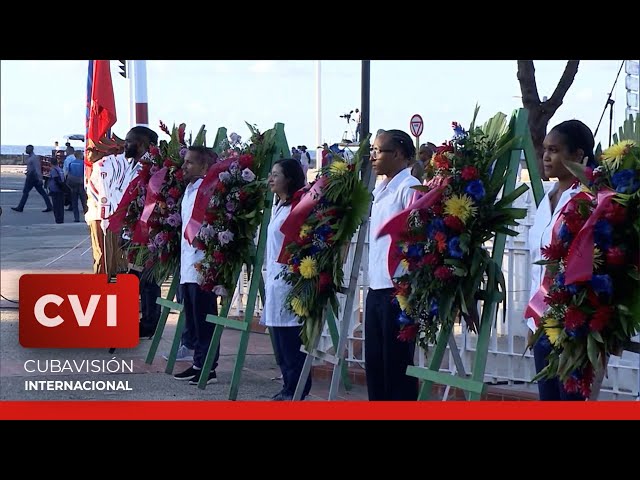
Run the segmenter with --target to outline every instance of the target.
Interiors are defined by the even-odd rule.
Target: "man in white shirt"
[[[369,400],[375,401],[402,400],[416,400],[418,393],[418,379],[406,375],[406,367],[413,364],[415,342],[403,342],[397,339],[399,328],[398,320],[401,310],[394,297],[394,286],[388,270],[388,255],[391,238],[387,235],[377,238],[378,231],[389,219],[407,207],[414,192],[411,187],[421,184],[412,174],[408,166],[410,159],[415,158],[415,147],[411,138],[407,133],[398,130],[379,131],[371,150],[371,162],[375,173],[387,177],[373,191],[374,200],[371,208],[369,255],[369,282],[370,288],[367,296],[365,316],[365,362],[367,385]]]
[[[205,321],[207,314],[217,315],[217,298],[213,292],[203,290],[197,282],[199,276],[194,265],[204,258],[204,252],[192,246],[185,237],[185,229],[191,218],[198,190],[207,171],[211,152],[205,147],[195,147],[191,146],[186,154],[182,168],[184,172],[184,179],[187,184],[182,200],[181,207],[182,232],[181,239],[180,287],[185,316],[186,328],[193,333],[194,343],[193,365],[184,371],[176,374],[174,378],[180,380],[188,380],[190,385],[197,385],[200,379],[204,362],[213,336],[215,324]],[[210,372],[205,373],[208,377],[207,384],[216,383],[217,379],[215,370],[219,357],[219,344],[218,346]]]
[[[361,113],[357,107],[353,116],[353,120],[356,124],[355,135],[354,141],[359,142],[361,138]]]

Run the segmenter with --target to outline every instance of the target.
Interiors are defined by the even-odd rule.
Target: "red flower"
[[[149,148],[149,153],[154,157],[159,155],[160,153],[160,152],[157,146],[153,145],[152,144]]]
[[[574,306],[570,306],[565,315],[565,329],[573,331],[577,329],[583,325],[587,319],[587,315],[576,307]]]
[[[218,216],[214,211],[210,210],[209,210],[205,213],[205,217],[204,218],[207,223],[211,224],[217,220]]]
[[[453,274],[450,268],[446,266],[442,265],[438,267],[437,267],[434,272],[434,276],[439,280],[444,281],[446,281],[452,278]]]
[[[184,176],[184,172],[182,169],[178,169],[175,173],[175,178],[180,181],[182,181]]]
[[[443,209],[442,205],[441,203],[437,203],[431,207],[431,211],[432,211],[434,216],[439,217],[442,215]]]
[[[397,339],[404,342],[409,342],[414,340],[417,334],[418,330],[418,325],[414,323],[414,324],[407,325],[398,332]]]
[[[450,215],[448,215],[444,217],[444,222],[447,227],[456,232],[462,232],[464,229],[464,225],[460,219],[456,216]]]
[[[174,162],[169,158],[166,158],[163,163],[163,166],[169,168],[173,166],[174,166]]]
[[[450,143],[446,144],[444,144],[436,148],[436,154],[440,154],[448,152],[454,152],[454,148],[452,144]]]
[[[407,296],[409,295],[411,290],[410,285],[408,282],[400,282],[395,284],[395,293],[396,295]]]
[[[606,327],[610,320],[613,314],[613,308],[610,306],[602,306],[597,309],[593,315],[589,326],[591,331],[595,331],[600,332]]]
[[[204,243],[199,238],[195,238],[192,243],[192,246],[200,250],[205,250],[206,247]]]
[[[245,201],[247,199],[248,195],[248,194],[245,190],[241,190],[239,193],[239,202],[241,203]]]
[[[624,265],[626,256],[624,251],[618,247],[612,247],[607,250],[606,255],[606,260],[608,264],[617,266]]]
[[[436,155],[433,159],[433,164],[439,169],[449,169],[450,165],[449,161],[445,156],[440,154],[436,154]]]
[[[163,251],[160,255],[159,258],[161,263],[165,263],[168,261],[169,257],[169,255],[167,251]]]
[[[254,159],[251,154],[244,154],[239,157],[238,163],[242,169],[248,168],[252,168]]]
[[[467,181],[476,179],[479,177],[479,173],[476,167],[474,166],[464,166],[461,172],[461,176],[463,180],[467,180]]]
[[[567,255],[567,250],[563,244],[556,240],[556,241],[547,246],[541,249],[542,256],[548,260],[559,260],[563,258]]]
[[[320,292],[323,292],[327,290],[329,286],[333,285],[332,277],[326,272],[321,272],[319,275],[318,288]]]
[[[625,207],[616,202],[612,201],[605,206],[604,213],[604,218],[609,221],[613,225],[620,224],[624,222],[626,218],[627,211]]]
[[[441,253],[447,250],[447,244],[446,242],[447,238],[445,233],[439,231],[434,235],[434,239],[436,242],[437,250]]]
[[[440,263],[440,258],[438,254],[431,252],[433,253],[429,253],[422,258],[422,264],[434,266]]]
[[[181,195],[180,189],[177,188],[177,187],[173,187],[169,189],[168,194],[175,199],[178,199]]]
[[[546,295],[545,301],[548,305],[555,304],[567,304],[571,299],[571,295],[568,291],[564,290],[556,290]]]
[[[225,255],[221,252],[219,251],[215,251],[212,256],[215,262],[219,264],[220,264],[224,263],[225,259]]]
[[[183,123],[179,125],[178,132],[178,140],[180,144],[184,145],[185,143],[185,136],[186,124]]]
[[[581,216],[578,212],[574,211],[574,212],[565,213],[564,217],[564,221],[568,228],[570,232],[574,235],[578,233],[584,225],[586,223],[586,219]]]
[[[564,388],[567,393],[576,393],[579,389],[579,384],[578,380],[573,377],[569,376],[564,382]]]
[[[593,175],[594,169],[591,167],[586,167],[584,173],[589,182],[593,182],[594,178],[594,173]]]

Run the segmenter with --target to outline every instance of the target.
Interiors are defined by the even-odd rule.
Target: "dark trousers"
[[[407,366],[412,365],[415,349],[415,342],[402,342],[397,339],[399,328],[397,320],[401,311],[399,305],[393,301],[394,288],[375,290],[369,289],[366,303],[365,320],[365,364],[367,385],[369,400],[374,401],[385,401],[417,400],[418,392],[418,379],[406,375]]]
[[[141,317],[140,322],[145,330],[150,331],[155,331],[161,314],[161,306],[156,303],[157,298],[161,295],[161,288],[154,280],[148,277],[149,271],[139,272],[131,269],[129,272],[135,274],[139,279],[139,289],[141,312]]]
[[[293,396],[301,374],[304,364],[307,355],[299,350],[302,344],[300,336],[302,326],[293,326],[291,327],[269,327],[269,331],[273,337],[276,350],[278,354],[279,364],[283,377],[284,385],[282,391],[283,394]],[[309,394],[312,384],[311,374],[309,376],[304,387],[302,395],[302,400]]]
[[[37,192],[41,195],[45,202],[47,210],[53,208],[51,200],[48,197],[43,187],[43,183],[38,179],[37,175],[31,175],[27,175],[23,189],[23,194],[21,199],[17,207],[18,209],[22,210],[26,203],[30,192],[34,187]]]
[[[538,380],[539,400],[544,401],[584,401],[585,399],[580,393],[570,393],[566,392],[558,378],[555,377],[550,379],[542,379]],[[542,334],[533,346],[534,361],[537,374],[548,364],[547,359],[553,348],[546,334]]]
[[[53,210],[55,221],[57,224],[64,223],[64,192],[51,192],[50,194],[52,198]]]
[[[80,215],[78,202],[80,201],[82,207],[83,213],[87,211],[87,196],[84,187],[83,180],[81,177],[67,176],[67,184],[71,191],[70,195],[71,205],[75,221],[79,223]]]
[[[193,366],[198,369],[202,369],[214,332],[215,324],[205,321],[207,314],[217,315],[217,300],[216,295],[212,292],[205,291],[196,283],[186,283],[179,286],[182,291],[182,295],[186,324],[194,334],[195,341]],[[215,370],[218,364],[220,348],[218,344],[211,370]]]

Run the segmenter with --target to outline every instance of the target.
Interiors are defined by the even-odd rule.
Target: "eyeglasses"
[[[389,152],[393,152],[396,150],[392,149],[382,149],[370,148],[370,156],[374,158],[376,158],[380,153]]]

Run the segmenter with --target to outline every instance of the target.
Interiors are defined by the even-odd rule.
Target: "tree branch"
[[[535,76],[535,68],[532,60],[518,60],[517,63],[518,66],[517,75],[519,82],[522,95],[523,106],[530,110],[534,107],[537,107],[540,103]]]
[[[577,73],[580,60],[569,60],[559,82],[551,97],[545,103],[545,107],[546,113],[548,113],[550,118],[562,104],[566,94],[573,82]]]

